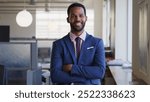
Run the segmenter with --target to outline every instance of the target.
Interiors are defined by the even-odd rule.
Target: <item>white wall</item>
[[[32,38],[30,37],[35,36],[35,17],[34,12],[32,12],[33,14],[32,13],[33,17],[33,21],[32,24],[28,27],[23,28],[23,27],[18,26],[16,22],[16,14],[19,12],[14,11],[16,12],[12,11],[14,12],[7,12],[3,13],[5,12],[0,12],[0,25],[10,25],[10,37],[14,37],[25,38]]]
[[[115,33],[116,31],[115,36],[115,58],[118,59],[127,60],[127,33],[128,35],[127,30],[127,0],[116,0],[116,20],[115,24],[116,26]]]
[[[115,58],[118,59],[122,59],[126,61],[132,62],[132,0],[116,0],[116,13],[115,17],[116,15],[115,26],[116,24],[115,33]]]
[[[102,16],[103,12],[103,0],[93,0],[94,4],[94,35],[97,37],[102,38],[102,20],[103,14]]]
[[[132,62],[132,34],[133,36],[132,27],[133,24],[132,23],[133,18],[132,20],[133,13],[132,15],[133,11],[132,13],[133,9],[132,10],[133,6],[133,1],[132,0],[128,0],[128,25],[127,23],[128,27],[127,29],[128,29],[127,33],[128,33],[127,39],[128,37],[127,45],[128,51],[127,58],[129,62]]]

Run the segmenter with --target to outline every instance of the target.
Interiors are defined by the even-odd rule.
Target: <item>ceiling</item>
[[[74,2],[79,2],[84,4],[88,7],[91,7],[91,2],[92,4],[93,0],[0,0],[0,11],[17,11],[23,9],[21,8],[25,8],[29,10],[34,10],[38,8],[41,9],[49,10],[51,8],[65,8],[69,5]]]

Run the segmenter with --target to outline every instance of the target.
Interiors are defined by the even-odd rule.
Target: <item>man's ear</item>
[[[69,21],[69,17],[67,17],[67,22],[70,23]]]
[[[88,18],[86,15],[86,22]]]

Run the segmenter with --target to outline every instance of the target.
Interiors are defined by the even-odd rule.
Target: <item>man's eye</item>
[[[71,15],[72,18],[76,17],[74,16],[76,15]]]
[[[81,18],[85,17],[83,16],[85,15],[80,15]]]

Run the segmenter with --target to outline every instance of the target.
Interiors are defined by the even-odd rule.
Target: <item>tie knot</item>
[[[75,40],[76,42],[80,42],[81,38],[80,37],[76,37]]]

